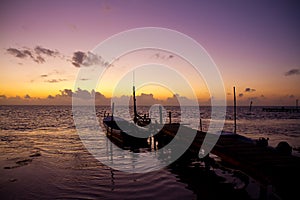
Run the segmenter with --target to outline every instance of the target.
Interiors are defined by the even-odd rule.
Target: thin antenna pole
[[[135,84],[135,72],[133,70],[133,87]]]
[[[234,93],[234,132],[236,135],[236,96],[235,87],[233,87]]]

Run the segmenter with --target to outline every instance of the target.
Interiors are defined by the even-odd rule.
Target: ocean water
[[[1,199],[217,199],[221,198],[240,199],[259,199],[260,185],[250,177],[250,184],[244,186],[243,180],[236,176],[232,169],[226,168],[213,168],[207,172],[202,162],[196,160],[187,166],[169,166],[159,170],[147,173],[127,173],[115,170],[99,162],[85,147],[77,134],[73,119],[71,106],[0,106],[0,193]],[[299,155],[300,143],[300,113],[273,113],[263,112],[261,107],[253,107],[251,113],[248,107],[237,107],[237,133],[255,139],[262,137],[269,138],[269,144],[274,147],[281,141],[287,141],[293,148],[293,154]],[[184,107],[185,111],[190,113],[185,121],[187,126],[194,128],[199,128],[199,119],[194,107]],[[182,122],[180,111],[180,107],[165,107],[164,114],[164,121],[168,123],[168,111],[172,113],[172,122]],[[210,107],[200,107],[203,131],[207,130],[210,120]],[[227,107],[226,122],[224,126],[224,131],[233,132],[233,107]],[[111,107],[97,107],[96,111],[99,121],[104,114],[111,112]],[[129,115],[124,114],[124,109],[115,107],[115,115],[130,119]],[[150,110],[150,115],[154,120],[158,120],[158,114],[155,109]],[[148,111],[150,107],[140,107],[139,111],[143,112]],[[147,169],[150,164],[145,160],[141,165]],[[107,141],[103,140],[103,149]]]

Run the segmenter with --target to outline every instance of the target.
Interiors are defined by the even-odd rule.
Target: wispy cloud
[[[151,55],[152,58],[164,60],[168,60],[174,58],[174,55],[170,54],[156,53],[152,56]]]
[[[63,81],[67,81],[67,79],[65,78],[61,78],[64,77],[64,71],[58,70],[53,70],[48,73],[45,73],[38,76],[31,80],[30,82],[33,83],[38,81],[39,82],[43,82],[54,83]]]
[[[285,71],[285,76],[296,75],[300,75],[300,69],[292,69],[290,70],[286,72]]]
[[[67,79],[51,79],[43,81],[45,82],[52,83],[56,83],[60,82],[67,81]]]

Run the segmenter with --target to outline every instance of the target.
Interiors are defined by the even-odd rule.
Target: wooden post
[[[202,120],[200,115],[200,120],[199,124],[200,128],[200,131],[203,132],[202,125]]]
[[[236,135],[236,96],[235,87],[233,87],[234,93],[234,132]]]
[[[160,104],[159,108],[159,112],[160,120],[160,124],[162,124],[162,106]]]
[[[171,110],[169,113],[169,124],[171,124]]]
[[[298,109],[298,99],[296,99],[296,109]]]
[[[134,122],[136,123],[138,117],[136,105],[135,89],[135,86],[133,86],[133,96],[134,110]]]
[[[252,104],[253,102],[251,100],[249,110],[251,113],[252,109]]]

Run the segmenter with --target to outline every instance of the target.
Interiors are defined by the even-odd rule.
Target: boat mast
[[[137,118],[137,114],[136,103],[135,88],[135,82],[134,78],[135,80],[134,73],[133,71],[133,96],[134,110],[134,122]]]

